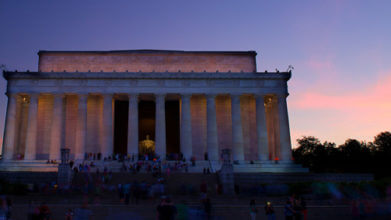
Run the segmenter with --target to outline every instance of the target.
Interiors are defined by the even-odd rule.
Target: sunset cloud
[[[336,142],[340,144],[349,138],[354,138],[365,141],[372,141],[374,136],[380,132],[386,130],[390,130],[391,126],[391,70],[378,72],[379,79],[375,83],[352,90],[347,90],[343,91],[341,83],[335,82],[329,78],[327,82],[337,86],[334,88],[342,92],[334,94],[328,94],[322,90],[323,83],[315,83],[306,91],[296,93],[289,101],[290,110],[295,117],[290,121],[293,121],[292,136],[293,142],[302,135],[312,135],[320,138],[324,140]],[[325,67],[333,69],[332,64],[322,63],[321,64],[313,63],[314,68],[320,68],[324,70]]]

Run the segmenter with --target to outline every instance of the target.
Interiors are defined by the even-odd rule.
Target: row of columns
[[[244,161],[243,134],[240,104],[240,95],[231,95],[232,133],[232,148],[233,160]],[[190,94],[182,94],[181,99],[180,149],[186,159],[192,158],[192,142]],[[291,146],[289,125],[286,99],[286,95],[277,95],[278,109],[278,117],[280,140],[280,160],[285,161],[290,161],[291,157]],[[258,150],[258,159],[262,161],[269,161],[268,135],[267,131],[264,99],[265,95],[255,95],[256,101],[256,122]],[[219,160],[218,139],[216,112],[215,95],[206,95],[207,121],[207,152],[210,160]],[[51,128],[50,159],[60,159],[62,124],[63,94],[54,94],[53,118]],[[25,160],[32,160],[36,159],[36,152],[38,101],[39,94],[31,94],[28,115],[28,123],[26,139]],[[75,159],[83,159],[85,151],[86,142],[87,120],[87,100],[88,94],[78,94],[78,116],[76,132],[75,155]],[[112,118],[113,108],[113,94],[103,94],[103,149],[101,149],[103,158],[113,154],[113,122]],[[16,118],[16,95],[11,93],[8,97],[8,102],[4,140],[3,155],[4,159],[13,159]],[[165,94],[156,94],[155,154],[162,156],[166,155],[166,133],[165,110]],[[138,94],[129,94],[129,101],[128,134],[128,145],[127,150],[128,154],[138,154]]]

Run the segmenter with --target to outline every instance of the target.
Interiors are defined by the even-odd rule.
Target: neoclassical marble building
[[[291,142],[286,98],[288,97],[287,84],[292,72],[256,72],[256,52],[252,51],[234,52],[202,51],[130,50],[128,51],[40,51],[38,72],[4,72],[4,78],[8,81],[7,90],[8,102],[2,154],[3,161],[22,160],[28,161],[53,159],[60,160],[60,148],[71,148],[71,159],[83,159],[85,153],[101,153],[104,158],[114,153],[139,154],[139,142],[145,140],[148,135],[155,144],[155,153],[161,156],[168,154],[181,153],[188,159],[194,156],[198,160],[203,160],[206,152],[210,161],[219,161],[221,149],[228,148],[232,150],[233,161],[258,161],[265,162],[278,160],[289,163],[291,159]]]

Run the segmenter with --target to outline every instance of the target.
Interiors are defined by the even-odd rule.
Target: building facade
[[[291,144],[287,105],[287,82],[291,76],[291,72],[256,72],[255,51],[235,52],[169,51],[156,50],[133,50],[129,51],[39,51],[39,72],[4,72],[4,77],[7,81],[7,91],[8,101],[2,155],[3,161],[19,161],[60,160],[60,148],[69,148],[73,159],[81,161],[86,153],[100,153],[102,158],[117,154],[136,155],[140,153],[140,142],[147,140],[153,141],[155,153],[164,159],[166,155],[181,154],[187,159],[204,160],[206,156],[210,161],[219,161],[221,149],[232,149],[232,159],[239,162],[246,161],[277,161],[289,163],[291,159]]]

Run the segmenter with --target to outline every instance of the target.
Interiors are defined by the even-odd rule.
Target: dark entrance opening
[[[166,126],[166,150],[167,154],[179,154],[180,152],[180,119],[179,114],[180,116],[179,101],[177,100],[170,100],[165,102],[165,106]]]
[[[129,102],[127,101],[119,100],[115,100],[114,111],[115,109],[114,116],[114,153],[117,154],[117,153],[122,154],[127,154],[127,148],[128,118],[128,114]]]
[[[155,141],[155,102],[153,101],[140,101],[138,107],[139,105],[138,113],[139,111],[139,141],[147,140],[147,136],[149,136],[149,139]],[[140,148],[139,151],[140,153]]]

